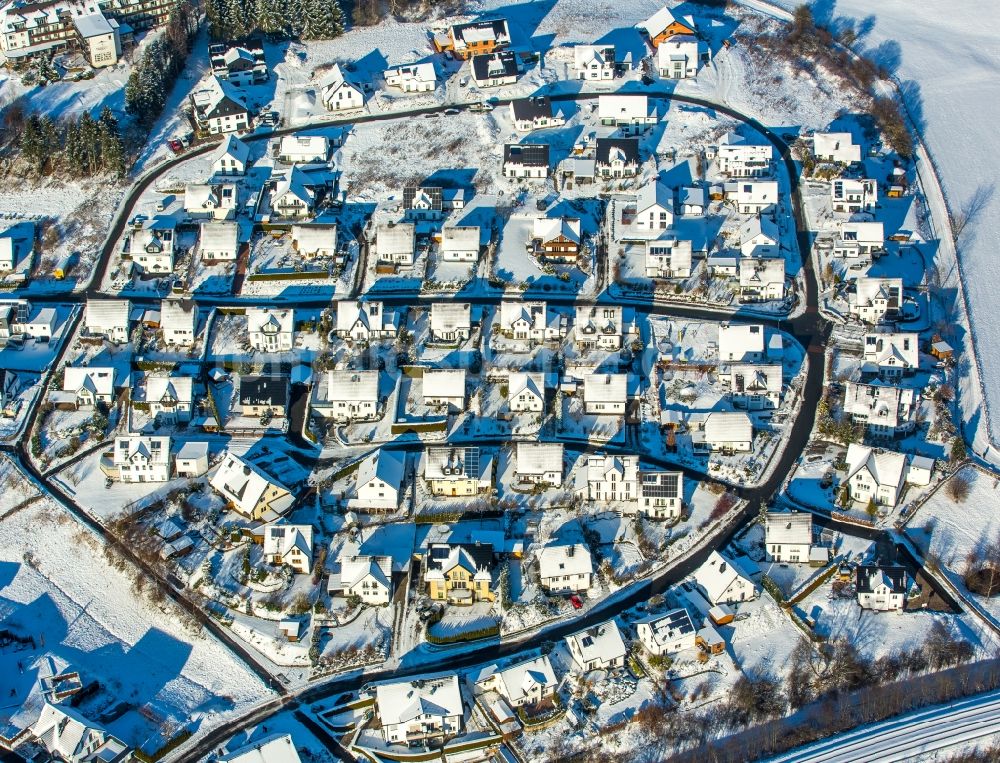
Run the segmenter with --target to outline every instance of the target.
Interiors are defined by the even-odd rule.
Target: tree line
[[[343,33],[345,26],[344,14],[337,0],[205,0],[204,6],[210,34],[214,39],[227,40],[240,40],[259,33],[276,38],[294,38],[306,40],[332,39]]]
[[[117,119],[109,108],[105,107],[96,121],[88,111],[76,118],[54,119],[47,115],[32,114],[24,117],[20,127],[18,145],[21,157],[33,172],[43,175],[59,172],[74,177],[85,177],[100,174],[111,174],[119,178],[124,177],[127,169],[126,152]]]

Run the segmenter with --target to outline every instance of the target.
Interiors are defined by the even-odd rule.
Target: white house
[[[636,622],[636,633],[640,642],[649,654],[657,656],[668,656],[692,648],[696,645],[697,631],[686,608],[678,608],[661,614],[651,615]]]
[[[244,102],[245,96],[241,96],[231,84],[212,76],[204,87],[198,89],[191,94],[190,98],[196,123],[201,131],[211,134],[227,133],[245,130],[250,126],[250,113]]]
[[[729,132],[722,137],[716,151],[720,172],[734,178],[761,177],[769,175],[771,171],[771,164],[773,157],[773,146],[769,143],[757,144],[751,143],[743,136],[735,132]]]
[[[584,377],[583,384],[584,409],[587,414],[598,415],[611,415],[622,416],[626,413],[628,376],[624,374],[591,373]]]
[[[259,352],[265,353],[286,352],[291,351],[294,345],[294,311],[289,309],[248,307],[246,310],[248,339],[251,347]]]
[[[299,525],[275,523],[264,527],[263,548],[263,558],[266,563],[274,565],[286,565],[298,574],[308,574],[312,571],[313,529],[311,525]]]
[[[677,198],[677,205],[681,214],[684,215],[699,216],[704,214],[708,206],[708,195],[705,188],[701,185],[687,185],[680,188]]]
[[[547,96],[533,96],[526,98],[512,100],[510,104],[511,119],[515,129],[519,132],[529,132],[533,130],[555,127],[565,124],[565,119],[559,111],[554,113],[551,101]]]
[[[519,442],[516,444],[514,477],[517,482],[556,487],[561,486],[563,482],[564,458],[564,449],[562,443]]]
[[[119,481],[127,483],[150,482],[167,482],[171,477],[170,436],[151,437],[134,435],[116,437],[113,458],[114,467],[117,471]]]
[[[451,302],[432,303],[430,310],[429,328],[431,337],[434,341],[446,343],[456,343],[468,340],[471,335],[471,307],[469,303]]]
[[[834,211],[853,213],[864,211],[869,211],[874,208],[878,200],[878,184],[876,180],[864,178],[857,179],[838,178],[831,183],[831,203]]]
[[[482,453],[478,447],[451,447],[443,446],[425,448],[423,474],[432,495],[457,497],[478,495],[491,489],[493,482],[493,463],[491,457]]]
[[[780,239],[780,234],[777,223],[769,216],[762,216],[758,215],[750,218],[741,225],[738,232],[741,256],[751,258],[781,258]]]
[[[336,332],[339,337],[359,342],[370,342],[374,340],[394,337],[398,332],[398,318],[395,312],[386,310],[380,301],[362,302],[350,300],[342,300],[337,303],[337,323]]]
[[[408,267],[414,265],[415,247],[415,227],[413,223],[387,223],[378,226],[376,232],[375,251],[378,262],[392,263],[401,266]]]
[[[622,134],[638,134],[655,125],[658,119],[655,104],[651,104],[646,95],[600,95],[598,99],[598,116],[603,125],[617,127]]]
[[[217,220],[225,220],[234,216],[238,205],[238,190],[236,185],[232,183],[218,183],[214,184],[194,183],[185,184],[184,201],[184,208],[188,217],[194,219],[210,218]],[[138,245],[142,245],[141,240]]]
[[[426,368],[423,372],[422,385],[423,405],[435,407],[444,407],[450,412],[460,412],[465,410],[466,404],[466,371],[463,367],[458,369],[442,368]]]
[[[190,441],[185,443],[176,454],[174,460],[174,469],[176,477],[193,478],[200,477],[207,473],[209,466],[209,447],[207,442],[196,442]]]
[[[109,404],[113,401],[115,392],[115,370],[109,367],[85,366],[87,367],[67,367],[64,371],[62,390],[62,397],[73,406],[79,408],[87,408],[95,406],[99,402]]]
[[[328,581],[328,591],[332,594],[337,594],[347,597],[357,596],[361,602],[369,606],[389,605],[393,593],[392,579],[392,557],[385,555],[363,555],[357,553],[357,545],[348,542],[343,548],[338,558],[339,574],[331,574]]]
[[[574,68],[578,79],[592,81],[604,81],[614,79],[616,68],[616,53],[614,45],[576,45],[574,49]]]
[[[436,738],[440,739],[456,735],[463,729],[464,708],[457,674],[434,677],[421,677],[405,681],[380,684],[375,687],[375,706],[381,726],[383,739],[388,744],[409,744],[417,740],[424,742]]]
[[[704,423],[703,431],[696,434],[703,434],[703,444],[710,451],[741,452],[748,452],[752,450],[753,440],[753,427],[751,419],[746,413],[738,412],[717,412],[708,413]]]
[[[393,510],[398,506],[402,493],[405,474],[406,453],[384,449],[378,449],[363,459],[358,468],[356,475],[355,489],[356,503],[359,508]]]
[[[191,421],[193,406],[193,379],[189,376],[170,376],[164,373],[149,373],[145,380],[145,399],[150,417],[163,424],[170,425]]]
[[[763,325],[757,324],[732,324],[724,323],[719,326],[718,348],[720,362],[754,363],[762,361],[765,357],[765,329]]]
[[[662,238],[644,241],[644,268],[646,277],[656,279],[667,279],[688,278],[691,274],[693,255],[691,241],[670,236],[666,236]]]
[[[816,160],[848,165],[861,161],[861,147],[853,142],[853,136],[849,133],[839,132],[837,133],[815,133],[813,140],[813,153]]]
[[[441,260],[448,262],[478,262],[480,251],[480,228],[476,226],[444,226],[441,235]]]
[[[509,50],[500,50],[473,56],[470,63],[470,68],[473,81],[477,87],[482,88],[496,87],[514,84],[517,80],[520,70],[516,53]]]
[[[239,224],[233,221],[214,221],[202,223],[200,227],[199,240],[199,250],[202,261],[207,263],[224,262],[235,262],[237,258],[239,249]]]
[[[273,734],[255,740],[249,744],[215,758],[217,763],[302,763],[291,734]]]
[[[293,165],[290,169],[279,175],[271,192],[271,207],[273,212],[280,217],[295,219],[309,217],[315,208],[316,200],[316,192],[309,178],[299,165]]]
[[[335,258],[337,254],[338,233],[336,224],[307,224],[305,225],[293,225],[291,229],[291,235],[293,247],[298,254],[310,259],[320,258],[325,259]]]
[[[898,313],[902,304],[903,292],[903,283],[902,278],[892,278],[858,277],[855,281],[855,292],[849,295],[849,301],[850,313],[863,322],[870,324],[876,324],[894,316]]]
[[[638,501],[634,504],[626,504],[623,510],[624,515],[636,514],[641,511],[647,518],[654,519],[675,520],[680,517],[683,507],[683,473],[668,471],[640,471],[638,477]]]
[[[124,243],[123,255],[128,257],[143,273],[157,273],[164,274],[173,272],[176,234],[176,220],[172,217],[157,216],[143,222],[129,233]]]
[[[328,370],[325,377],[326,385],[318,384],[314,389],[312,407],[319,414],[334,421],[351,422],[373,420],[378,417],[379,401],[379,370]]]
[[[870,332],[865,334],[863,342],[864,364],[861,369],[863,374],[874,374],[885,380],[899,379],[904,376],[913,374],[919,367],[919,335],[915,332],[894,332],[876,333]]]
[[[716,551],[712,551],[708,559],[693,574],[694,581],[709,602],[714,605],[754,600],[759,592],[747,572],[735,562],[724,557]]]
[[[783,299],[785,295],[785,260],[781,258],[742,257],[738,262],[739,295],[742,302],[766,301]]]
[[[334,64],[327,74],[320,80],[319,85],[321,102],[328,111],[348,111],[360,109],[364,106],[364,95],[360,89],[346,80],[339,64]]]
[[[548,144],[509,144],[504,144],[504,152],[502,170],[504,176],[513,179],[543,179],[549,177],[550,167],[550,148]]]
[[[287,487],[275,478],[267,474],[256,465],[242,457],[227,453],[214,475],[210,478],[209,483],[236,511],[250,519],[258,521],[272,521],[287,512],[295,502],[295,498]]]
[[[558,682],[547,654],[521,661],[502,668],[494,665],[487,668],[477,677],[476,686],[484,692],[494,691],[506,700],[509,706],[518,707],[537,703],[554,695],[558,686]]]
[[[212,155],[212,167],[214,175],[227,176],[243,176],[246,172],[250,153],[248,145],[230,133],[222,142]]]
[[[640,161],[639,142],[637,138],[597,138],[594,154],[596,174],[605,179],[634,177],[639,173]]]
[[[674,35],[663,42],[657,47],[656,56],[658,72],[661,78],[680,79],[695,77],[698,72],[700,57],[700,45],[697,37],[690,35]]]
[[[198,321],[198,310],[197,303],[191,299],[168,298],[161,301],[160,312],[160,330],[165,343],[172,346],[189,347],[193,345],[196,337]]]
[[[507,398],[509,410],[513,413],[541,413],[545,406],[545,385],[543,373],[523,372],[509,372],[508,377],[508,393]]]
[[[808,512],[786,511],[767,511],[765,517],[765,554],[768,561],[780,563],[808,563],[813,540],[812,517]]]
[[[745,364],[739,363],[723,368],[720,374],[729,391],[728,396],[735,407],[750,410],[764,410],[775,409],[780,406],[782,390],[782,366],[778,364]]]
[[[127,299],[101,299],[87,298],[84,326],[88,334],[94,336],[103,336],[109,341],[116,344],[123,344],[129,341],[129,332],[131,304]]]
[[[108,732],[103,726],[88,720],[67,703],[52,704],[47,697],[42,699],[37,718],[31,727],[31,737],[44,747],[51,759],[74,763],[94,763],[100,761],[132,761],[132,751],[120,740]]]
[[[860,608],[881,611],[902,611],[905,605],[907,593],[909,589],[909,578],[904,568],[899,566],[869,565],[859,565],[856,569],[856,594]]]
[[[606,670],[624,666],[627,652],[622,636],[616,621],[610,620],[599,625],[591,627],[568,636],[565,639],[575,666],[583,672],[599,669]]]
[[[501,304],[499,320],[500,331],[510,338],[518,340],[529,340],[535,342],[541,342],[550,337],[547,317],[547,304],[541,301],[519,302],[504,300]]]
[[[878,505],[892,509],[898,503],[905,483],[923,486],[930,484],[934,466],[933,460],[882,449],[875,449],[853,442],[848,448],[846,459],[847,465],[847,482],[852,500],[863,503],[873,501]]]
[[[674,222],[675,203],[673,193],[664,183],[657,179],[652,179],[643,185],[637,193],[636,210],[633,225],[637,231],[648,232],[661,232],[671,228]]]
[[[585,489],[588,500],[603,502],[635,502],[639,495],[638,479],[639,480],[638,456],[630,455],[592,455],[587,457],[586,468],[580,475],[586,479]]]
[[[726,199],[734,204],[738,212],[742,214],[756,214],[772,210],[780,201],[779,189],[777,181],[771,180],[748,179],[725,184]]]
[[[583,348],[596,348],[612,351],[621,349],[623,342],[623,307],[606,305],[577,306],[574,323],[574,339],[577,346]]]
[[[537,554],[540,584],[544,590],[551,594],[587,591],[591,586],[594,570],[591,553],[588,547],[582,543],[545,545]]]
[[[415,93],[432,92],[437,84],[437,75],[433,62],[423,62],[425,63],[407,64],[387,69],[383,72],[383,78],[387,87],[405,93]]]
[[[866,262],[870,262],[873,256],[882,251],[885,245],[884,226],[882,222],[863,222],[845,221],[840,224],[839,235],[834,239],[833,252],[834,256],[849,258],[864,257]]]
[[[915,425],[915,410],[916,394],[912,388],[903,388],[893,385],[847,382],[845,390],[844,413],[857,423],[863,423],[871,436],[883,438],[895,437],[908,433]]]
[[[279,160],[287,164],[308,163],[325,163],[329,155],[329,142],[327,137],[316,135],[296,135],[284,135],[279,141],[277,155]]]

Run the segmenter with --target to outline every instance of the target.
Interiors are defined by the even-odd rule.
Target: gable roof
[[[591,552],[588,546],[582,543],[568,544],[560,544],[545,545],[537,554],[540,578],[544,579],[564,575],[576,575],[583,574],[592,575],[594,571]]]
[[[519,70],[516,56],[514,52],[506,50],[472,56],[471,63],[474,79],[480,81],[496,78],[516,76]]]
[[[627,396],[628,374],[620,374],[592,373],[584,376],[584,399],[588,405],[596,402],[619,403],[625,403]]]
[[[646,31],[650,38],[654,38],[661,34],[672,24],[676,22],[682,24],[693,33],[695,28],[692,16],[686,16],[678,18],[670,9],[664,6],[644,21],[636,24],[636,28]]]
[[[566,637],[567,642],[575,643],[577,647],[574,653],[579,654],[583,663],[587,663],[593,660],[599,660],[607,662],[617,658],[623,658],[626,653],[626,648],[616,621],[611,620],[572,634]]]
[[[689,613],[686,608],[677,608],[664,613],[652,615],[635,622],[637,626],[643,624],[649,626],[651,638],[657,645],[662,646],[675,642],[679,638],[695,633],[696,629]]]
[[[211,159],[213,165],[226,157],[230,157],[236,160],[245,166],[249,158],[250,147],[235,135],[229,134],[223,140],[219,146],[213,153]]]
[[[405,470],[405,453],[384,449],[380,449],[368,455],[360,464],[356,476],[356,485],[360,487],[367,484],[376,479],[399,491],[402,484]]]
[[[905,455],[890,450],[876,449],[857,443],[851,443],[846,454],[847,468],[847,480],[851,479],[863,469],[867,470],[877,485],[891,486],[897,490],[902,484],[906,468],[907,460]]]
[[[453,302],[436,302],[431,304],[430,315],[430,324],[432,333],[441,334],[449,333],[459,330],[468,330],[471,325],[471,307],[469,303]]]
[[[328,370],[328,377],[327,398],[331,401],[351,401],[370,402],[378,400],[379,392],[379,370]]]
[[[546,217],[534,219],[533,230],[534,238],[540,239],[543,243],[562,238],[574,243],[579,244],[581,240],[581,222],[579,218],[561,217],[554,218]]]
[[[229,452],[209,482],[212,487],[226,498],[230,500],[245,514],[250,514],[269,487],[273,486],[289,494],[272,502],[271,508],[278,514],[284,513],[293,504],[295,499],[281,482],[266,473],[257,465],[239,456]]]
[[[217,763],[301,763],[301,760],[290,734],[274,734],[266,736],[238,749],[216,758]]]
[[[596,142],[595,158],[598,165],[608,165],[614,160],[620,159],[624,164],[639,164],[639,141],[634,138],[598,138]]]
[[[508,375],[508,399],[512,400],[524,392],[528,392],[544,402],[544,374],[540,373],[524,372],[510,372]]]
[[[423,397],[439,398],[465,398],[466,372],[464,368],[457,369],[441,368],[426,368],[423,373]]]
[[[534,167],[549,167],[549,144],[533,144],[524,143],[520,144],[504,144],[504,165],[511,164]]]
[[[710,602],[715,604],[734,583],[737,579],[741,578],[753,585],[749,574],[736,562],[725,557],[713,550],[706,562],[697,569],[693,574],[696,583],[705,591]]]
[[[812,516],[807,512],[785,511],[767,511],[765,523],[766,544],[799,544],[812,545]]]
[[[882,584],[887,585],[891,593],[906,593],[907,589],[908,575],[903,567],[894,565],[859,565],[856,569],[856,589],[858,593],[873,593],[875,588]]]
[[[379,716],[383,725],[392,725],[406,723],[425,715],[448,717],[463,715],[463,707],[457,674],[450,674],[432,678],[425,677],[394,683],[380,684],[375,687],[376,700]]]
[[[551,101],[547,96],[532,96],[532,97],[517,99],[511,101],[511,109],[514,120],[517,121],[525,120],[530,121],[552,117],[553,113]]]
[[[735,442],[749,442],[753,440],[753,428],[752,421],[746,413],[740,412],[720,412],[716,411],[708,414],[705,420],[704,427],[705,440],[714,443]]]
[[[521,474],[529,474],[542,475],[549,472],[556,472],[561,475],[563,471],[564,448],[562,443],[517,442],[516,447],[516,473]]]
[[[245,375],[240,377],[239,394],[240,405],[268,405],[284,409],[288,402],[289,385],[287,377],[281,376],[267,376]]]

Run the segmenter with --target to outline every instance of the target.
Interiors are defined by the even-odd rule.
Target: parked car
[[[573,607],[578,610],[582,608],[583,604],[579,596],[574,594],[569,597],[569,600]]]

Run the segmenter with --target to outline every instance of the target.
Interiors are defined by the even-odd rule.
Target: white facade
[[[512,413],[541,413],[545,406],[545,389],[544,374],[529,372],[510,372],[508,376],[508,407]]]
[[[785,259],[769,258],[740,258],[738,265],[739,291],[741,301],[761,301],[782,300],[785,295]]]
[[[263,558],[266,563],[274,565],[288,565],[295,573],[308,574],[312,571],[313,526],[276,523],[264,527],[263,550]]]
[[[395,223],[379,225],[376,232],[375,249],[378,262],[392,263],[401,266],[408,267],[413,265],[415,256],[415,227],[413,223]]]
[[[843,164],[851,164],[861,161],[861,147],[853,142],[853,136],[849,133],[815,133],[814,138],[814,156],[819,161],[825,161]]]
[[[750,418],[746,413],[732,412],[712,412],[705,418],[703,433],[705,447],[712,451],[748,452],[752,450],[753,442],[753,426]]]
[[[878,184],[876,180],[864,178],[860,179],[839,178],[832,181],[831,186],[831,203],[834,211],[853,213],[863,211],[869,211],[874,208],[878,200]]]
[[[277,155],[281,161],[289,164],[304,163],[325,163],[329,155],[329,141],[325,136],[307,135],[286,135],[281,138],[278,147]]]
[[[336,331],[338,336],[358,342],[365,342],[394,337],[398,332],[398,323],[396,313],[386,310],[380,301],[360,302],[349,300],[343,300],[337,303],[337,326]]]
[[[583,384],[584,409],[587,414],[625,416],[627,405],[627,392],[628,378],[627,374],[616,374],[592,373],[584,377]]]
[[[742,363],[751,363],[763,361],[765,354],[765,327],[760,324],[721,324],[719,328],[718,349],[720,362],[725,363],[735,362]]]
[[[608,45],[576,45],[574,49],[574,69],[578,79],[592,81],[605,81],[615,79],[616,55],[614,46]]]
[[[714,605],[754,600],[758,594],[758,590],[745,570],[733,561],[724,557],[716,551],[712,551],[707,561],[693,573],[694,580],[709,602]]]
[[[717,158],[721,172],[735,178],[761,177],[770,175],[773,156],[773,148],[771,144],[752,144],[735,132],[731,132],[723,136],[717,149]]]
[[[355,489],[357,508],[382,509],[393,509],[398,507],[402,492],[405,472],[405,453],[380,449],[368,455],[361,463],[356,474]]]
[[[639,495],[639,483],[638,456],[593,455],[587,457],[585,471],[580,475],[586,479],[585,489],[588,500],[602,502],[635,502]]]
[[[667,656],[695,647],[697,631],[686,609],[680,608],[639,620],[636,624],[636,632],[640,642],[649,654],[657,656]]]
[[[381,684],[375,687],[376,709],[381,723],[383,739],[388,744],[405,744],[411,741],[451,736],[459,733],[463,727],[464,709],[457,675],[451,675],[430,678],[426,677],[395,683]]]
[[[346,81],[339,64],[335,64],[319,83],[320,91],[320,99],[325,108],[329,111],[350,111],[360,109],[364,106],[364,96],[361,90],[352,84]]]
[[[437,82],[437,75],[433,63],[427,62],[416,64],[408,64],[386,69],[382,74],[387,87],[405,93],[414,93],[431,92],[435,89]]]
[[[619,306],[592,306],[577,306],[574,323],[574,339],[577,346],[583,348],[595,347],[606,350],[612,351],[621,349],[623,342],[623,308]]]
[[[255,308],[251,307],[246,309],[248,338],[251,346],[258,352],[267,353],[288,352],[294,347],[294,311],[289,309]]]
[[[441,238],[441,260],[448,262],[468,262],[473,263],[478,262],[480,250],[480,228],[476,226],[446,226],[442,229]]]
[[[198,310],[197,305],[193,300],[177,299],[165,299],[161,301],[160,314],[160,328],[163,339],[168,345],[183,347],[189,347],[194,344],[198,325]]]
[[[919,334],[915,332],[868,332],[863,339],[864,365],[861,370],[866,373],[874,372],[884,380],[898,379],[915,372],[919,367]]]
[[[905,388],[880,384],[867,384],[848,382],[845,388],[844,413],[850,416],[854,422],[864,424],[870,436],[883,438],[899,436],[908,433],[915,425],[915,391],[911,388]]]
[[[692,244],[690,240],[666,237],[644,242],[644,264],[646,278],[674,279],[690,277],[693,257]]]
[[[129,323],[131,308],[131,304],[128,300],[118,299],[96,299],[88,298],[85,316],[85,327],[90,335],[102,335],[109,341],[116,344],[125,344],[129,339]]]
[[[674,35],[659,44],[656,52],[658,72],[661,78],[680,79],[695,77],[698,72],[700,56],[698,39],[692,35]]]
[[[618,626],[614,619],[601,624],[567,636],[565,640],[576,667],[583,672],[600,669],[605,670],[624,666],[627,651]]]
[[[519,482],[556,487],[561,486],[563,481],[564,453],[563,443],[516,442],[514,478]]]
[[[539,581],[544,590],[550,593],[559,593],[582,592],[590,589],[594,570],[590,550],[584,543],[564,545],[546,545],[538,553]]]
[[[372,420],[377,418],[379,405],[379,372],[375,370],[328,370],[326,376],[325,400],[314,397],[313,408],[322,415],[333,420],[346,422]],[[316,390],[322,392],[321,388],[317,386]]]
[[[233,221],[202,222],[199,237],[199,250],[202,261],[207,262],[235,262],[237,258],[239,249],[239,224]]]
[[[468,340],[471,335],[471,307],[469,303],[449,302],[433,303],[430,309],[430,333],[433,340],[440,342],[459,342]]]
[[[113,458],[115,467],[118,471],[118,478],[121,482],[130,483],[153,482],[165,482],[169,480],[171,471],[170,438],[166,436],[151,437],[132,435],[116,437]]]
[[[890,314],[897,314],[902,305],[903,293],[903,283],[902,278],[882,278],[860,277],[855,280],[855,292],[849,295],[849,305],[851,314],[863,322],[870,324],[876,324],[881,322]]]
[[[741,364],[731,365],[721,372],[724,383],[728,385],[729,397],[735,407],[751,410],[764,410],[775,409],[780,406],[782,389],[782,366],[778,364]]]
[[[765,554],[768,561],[780,563],[808,563],[813,539],[812,518],[808,512],[782,511],[767,511],[765,519]]]

